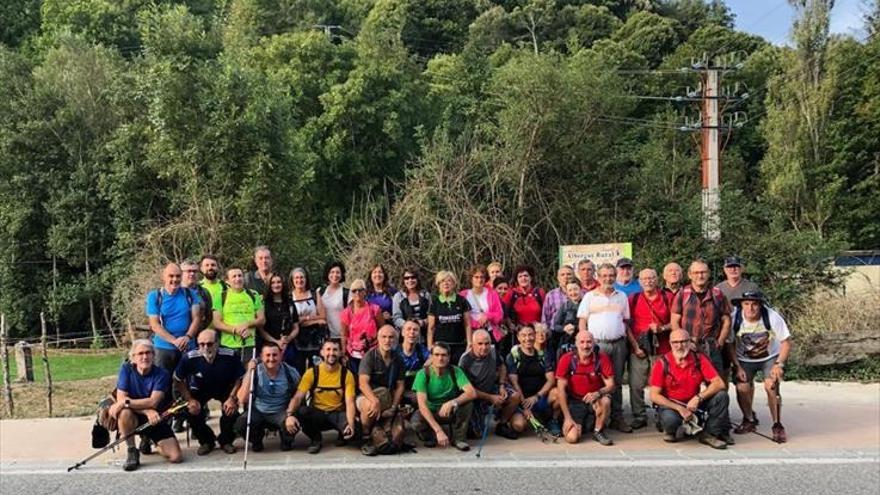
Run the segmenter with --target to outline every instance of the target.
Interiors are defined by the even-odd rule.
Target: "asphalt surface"
[[[358,463],[326,468],[311,466],[302,470],[292,466],[264,466],[244,472],[240,470],[212,470],[170,469],[125,473],[120,471],[37,474],[32,473],[4,474],[0,480],[2,492],[8,494],[88,494],[169,493],[203,494],[281,493],[398,494],[528,493],[603,494],[729,493],[816,494],[826,493],[873,494],[880,490],[880,463],[875,459],[803,459],[798,462],[781,463],[774,460],[731,463],[727,461],[657,461],[657,467],[644,462],[543,461],[522,464],[475,460],[447,466],[439,465],[381,467],[381,463]]]

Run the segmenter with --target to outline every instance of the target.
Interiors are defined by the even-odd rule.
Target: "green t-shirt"
[[[432,412],[436,412],[441,407],[443,403],[456,397],[464,386],[470,384],[464,372],[458,366],[453,366],[456,376],[456,381],[459,387],[456,387],[449,372],[445,373],[441,376],[437,376],[431,367],[427,368],[432,373],[430,381],[426,383],[426,369],[420,370],[416,375],[413,383],[412,390],[418,393],[426,393],[428,401],[429,408]]]
[[[213,311],[215,301],[221,300],[224,283],[218,279],[213,282],[211,282],[206,279],[202,279],[199,283],[208,293],[211,297],[212,309]],[[207,328],[214,328],[212,323],[209,323]]]
[[[226,293],[226,300],[224,305],[222,295],[213,299],[213,310],[220,312],[222,321],[229,325],[235,325],[252,320],[256,317],[256,313],[263,308],[262,297],[254,291],[249,293],[245,290],[237,292],[230,288]],[[235,349],[254,346],[256,329],[250,327],[250,334],[244,343],[241,338],[225,332],[221,333],[221,346]]]

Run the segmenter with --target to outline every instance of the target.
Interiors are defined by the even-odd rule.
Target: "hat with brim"
[[[731,299],[731,303],[735,305],[739,305],[743,301],[757,301],[765,305],[766,299],[762,292],[758,291],[748,291],[738,298]]]

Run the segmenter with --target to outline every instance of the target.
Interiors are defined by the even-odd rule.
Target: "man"
[[[724,271],[726,279],[715,286],[722,292],[729,301],[742,298],[743,294],[747,292],[759,292],[759,287],[753,282],[743,278],[743,269],[741,259],[737,256],[727,256],[724,261]]]
[[[614,284],[615,289],[623,293],[628,297],[635,293],[640,291],[641,287],[638,282],[633,276],[633,261],[626,257],[618,259],[616,266],[616,280]]]
[[[223,291],[227,289],[227,285],[222,279],[218,278],[220,271],[219,263],[216,257],[207,253],[201,259],[199,265],[200,270],[203,277],[200,284],[211,296],[211,307],[213,310],[213,301],[220,299]]]
[[[273,260],[271,252],[267,246],[259,246],[255,248],[254,257],[254,263],[257,270],[247,273],[244,278],[244,285],[248,290],[252,290],[259,294],[264,294],[271,275],[273,270]]]
[[[412,416],[412,427],[427,448],[452,446],[461,451],[466,451],[471,448],[466,441],[467,429],[473,406],[472,401],[477,397],[476,392],[464,373],[459,367],[450,365],[451,352],[450,346],[443,342],[438,342],[432,346],[430,364],[416,374],[413,389],[417,395],[418,410]],[[451,425],[452,440],[444,430],[442,425]]]
[[[249,361],[247,374],[243,378],[237,393],[238,402],[247,410],[253,382],[253,405],[250,412],[250,439],[252,450],[258,452],[264,450],[263,439],[267,429],[278,430],[280,438],[280,451],[291,451],[298,426],[292,412],[293,398],[301,381],[301,377],[296,369],[283,362],[280,348],[273,342],[266,342],[262,347],[259,364],[256,360]],[[247,438],[248,414],[241,414],[235,422],[235,429],[242,438]]]
[[[672,351],[660,357],[653,365],[650,381],[650,395],[652,403],[659,408],[659,413],[664,433],[663,441],[676,442],[683,437],[683,422],[690,422],[698,411],[706,413],[707,417],[698,438],[700,442],[716,449],[725,449],[728,444],[727,440],[729,424],[728,407],[729,400],[724,382],[717,373],[709,359],[702,354],[691,352],[689,334],[682,329],[672,330],[670,341]],[[708,387],[701,392],[701,385],[708,381]]]
[[[209,327],[212,321],[212,298],[210,292],[200,284],[198,278],[200,273],[198,264],[190,260],[184,260],[181,264],[182,277],[180,287],[188,289],[198,295],[199,301],[199,310],[200,318],[199,331]]]
[[[681,288],[682,274],[682,269],[680,265],[674,262],[671,262],[664,266],[662,277],[664,281],[663,291],[670,299],[676,295]]]
[[[473,332],[471,349],[465,352],[460,359],[459,366],[465,374],[475,391],[476,397],[471,415],[470,426],[475,435],[481,438],[485,424],[485,418],[489,411],[490,403],[499,413],[499,420],[496,427],[495,434],[510,439],[518,439],[518,433],[510,426],[510,420],[520,403],[522,398],[507,382],[505,367],[492,345],[490,335],[486,330],[480,329]]]
[[[159,411],[168,405],[167,399],[170,383],[170,375],[166,370],[154,365],[154,344],[147,339],[138,339],[133,342],[129,355],[130,362],[123,363],[118,375],[116,400],[109,410],[109,414],[117,420],[119,435],[126,436],[145,423],[152,425],[142,433],[158,445],[159,451],[169,462],[178,463],[183,460],[179,444],[167,422],[163,421]],[[127,457],[122,467],[126,471],[135,471],[140,465],[140,454],[132,436],[126,439],[127,449]]]
[[[579,279],[582,289],[585,293],[594,290],[600,285],[599,281],[595,278],[595,268],[594,263],[590,260],[585,258],[580,260],[577,264],[578,279]]]
[[[422,369],[427,361],[430,357],[430,351],[425,345],[420,343],[420,331],[421,326],[419,320],[408,320],[403,324],[402,331],[403,340],[398,350],[398,353],[404,365],[404,385],[403,402],[417,408],[417,401],[415,392],[412,389],[413,382],[418,371]]]
[[[779,401],[777,390],[783,378],[785,364],[791,351],[790,333],[786,323],[779,313],[768,307],[762,292],[745,292],[740,298],[734,301],[734,305],[739,307],[734,313],[731,335],[729,339],[735,349],[731,358],[733,365],[738,402],[743,415],[742,423],[735,429],[733,433],[742,434],[754,431],[758,423],[753,407],[755,375],[759,369],[762,373],[764,386],[773,423],[772,429],[773,439],[778,443],[783,443],[787,440],[786,433],[779,416]]]
[[[227,270],[227,279],[228,289],[222,292],[219,298],[213,300],[213,327],[221,332],[221,346],[235,351],[243,363],[249,362],[253,356],[256,328],[262,326],[265,322],[262,297],[258,293],[244,288],[243,271],[236,267],[232,267]]]
[[[583,298],[578,309],[579,331],[589,331],[602,352],[609,356],[613,365],[614,388],[611,400],[611,426],[621,432],[632,433],[632,428],[623,418],[621,385],[628,354],[627,341],[633,341],[629,328],[630,313],[627,296],[615,287],[616,270],[612,264],[604,263],[598,269],[600,287],[588,293]]]
[[[710,274],[708,264],[700,260],[694,260],[687,271],[691,284],[683,287],[673,301],[670,322],[672,330],[684,330],[691,336],[693,350],[698,350],[711,359],[714,369],[723,377],[727,376],[722,350],[722,346],[727,340],[730,328],[730,303],[720,290],[709,286]]]
[[[322,362],[306,370],[288,413],[296,411],[298,416],[294,420],[297,428],[301,422],[304,433],[311,440],[307,450],[309,454],[318,454],[322,448],[322,431],[333,430],[338,431],[337,446],[343,446],[356,435],[355,379],[351,371],[340,364],[340,346],[337,341],[329,340],[323,343],[320,352]],[[308,394],[309,403],[305,403]]]
[[[378,345],[366,353],[360,363],[358,376],[359,388],[361,393],[356,400],[356,405],[360,415],[362,430],[362,435],[365,440],[362,450],[365,455],[373,456],[378,453],[376,446],[369,442],[370,434],[378,419],[388,414],[392,414],[399,409],[404,391],[404,364],[398,353],[393,350],[398,340],[397,330],[391,325],[385,324],[377,332]]]
[[[650,368],[656,356],[669,352],[670,311],[671,301],[669,297],[658,289],[657,273],[648,267],[639,273],[639,280],[642,290],[629,298],[630,313],[632,317],[632,336],[634,344],[628,362],[630,401],[633,413],[632,429],[639,429],[647,425],[644,394]]]
[[[198,349],[185,354],[174,372],[173,379],[180,396],[187,400],[188,421],[199,444],[197,455],[206,455],[212,451],[218,440],[222,450],[228,454],[232,454],[236,452],[233,442],[235,438],[234,424],[239,415],[237,393],[242,381],[244,370],[240,360],[230,349],[220,349],[216,331],[211,328],[201,331],[197,338]],[[222,403],[220,421],[220,436],[216,436],[206,422],[208,416],[207,403],[213,399]]]
[[[511,385],[522,398],[519,409],[511,419],[511,425],[517,433],[522,433],[527,427],[527,420],[533,416],[546,425],[553,435],[561,436],[561,429],[556,418],[559,412],[559,402],[556,394],[554,371],[550,363],[551,356],[535,349],[536,330],[530,326],[524,325],[519,327],[517,334],[519,344],[512,349],[506,360],[506,367]]]
[[[568,283],[575,280],[574,271],[570,266],[564,265],[557,270],[557,278],[558,286],[547,293],[542,306],[542,314],[541,321],[549,328],[553,327],[555,315],[567,301],[567,288]]]
[[[183,351],[189,350],[200,326],[200,301],[197,294],[181,286],[182,271],[177,264],[169,263],[162,271],[163,287],[152,291],[147,295],[145,308],[153,334],[152,338],[156,353],[155,364],[171,373],[175,369]]]
[[[611,360],[595,346],[593,335],[582,329],[575,337],[575,350],[561,356],[556,370],[557,394],[564,420],[562,430],[565,440],[570,444],[578,443],[585,429],[593,428],[592,438],[604,446],[613,445],[613,441],[605,434],[604,428],[612,407],[612,401],[608,398],[616,388]],[[602,271],[600,266],[600,283]]]

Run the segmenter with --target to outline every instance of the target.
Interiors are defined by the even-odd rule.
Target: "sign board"
[[[618,259],[624,257],[632,259],[632,243],[611,243],[605,244],[569,245],[559,247],[559,264],[572,266],[576,271],[577,263],[583,259],[588,259],[592,261],[596,267],[603,263],[608,263],[615,264]]]

